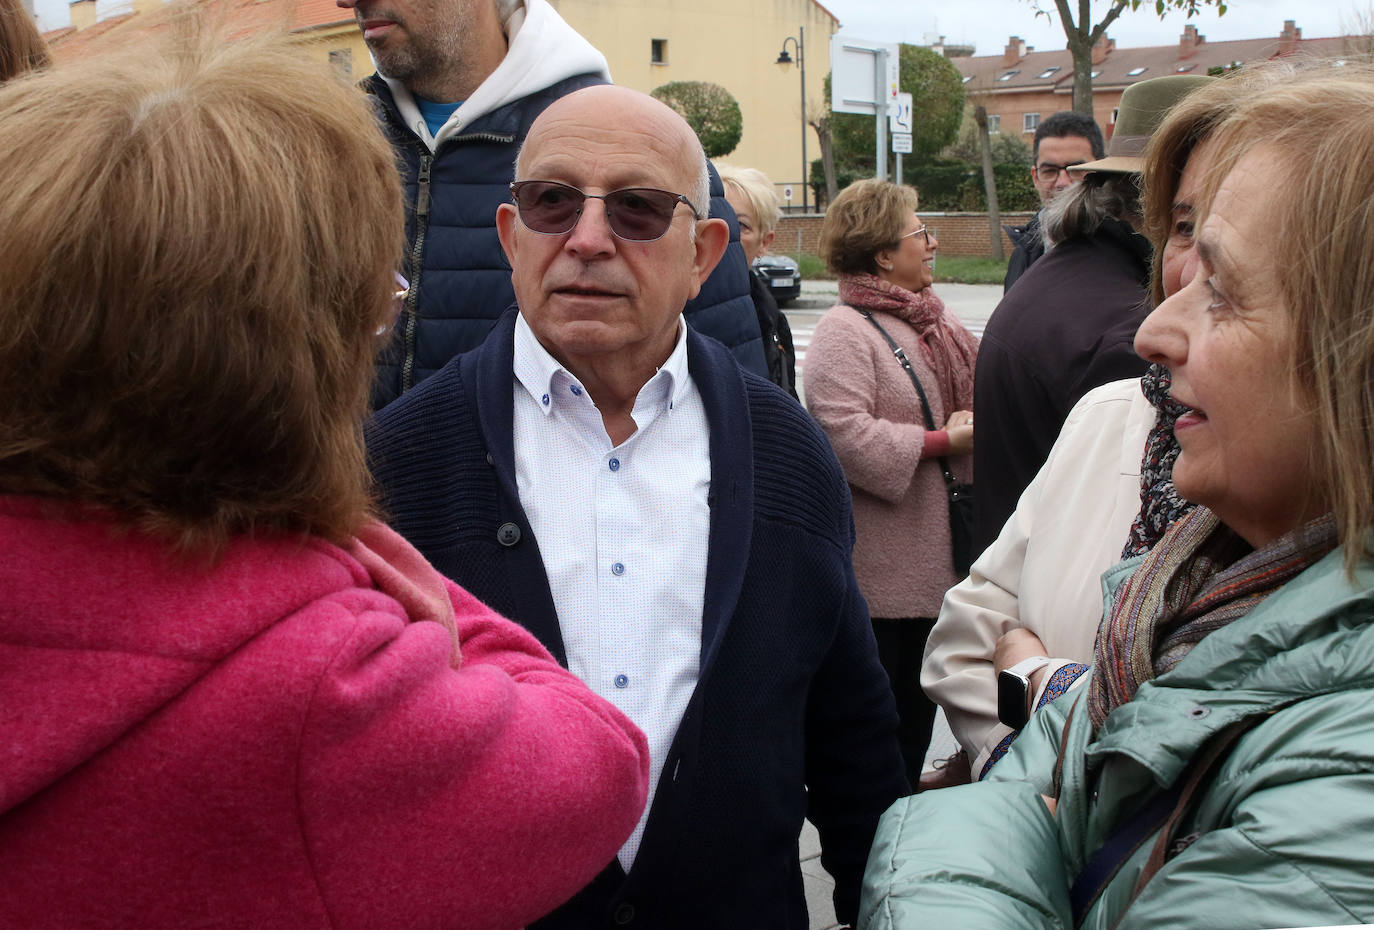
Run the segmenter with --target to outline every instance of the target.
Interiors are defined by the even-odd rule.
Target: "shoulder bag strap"
[[[1074,927],[1080,926],[1091,908],[1122,867],[1150,836],[1156,836],[1152,852],[1131,895],[1132,902],[1168,859],[1173,842],[1172,834],[1199,791],[1205,787],[1237,741],[1248,731],[1270,716],[1272,711],[1244,717],[1213,735],[1200,749],[1188,766],[1168,789],[1158,794],[1127,821],[1119,826],[1089,858],[1073,882],[1070,893]]]
[[[921,383],[904,351],[874,317],[868,310],[856,308],[881,334],[891,349],[893,354],[907,373],[914,386],[920,400],[924,417],[926,430],[933,432],[937,430],[926,394]],[[938,461],[947,485],[954,484],[956,480],[945,457],[939,457]]]

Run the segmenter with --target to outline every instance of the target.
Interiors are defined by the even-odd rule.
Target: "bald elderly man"
[[[852,523],[846,480],[823,435],[789,395],[736,365],[726,348],[684,326],[681,312],[720,258],[730,234],[725,220],[706,218],[708,165],[697,138],[671,108],[630,89],[598,85],[561,98],[538,117],[518,158],[511,203],[500,206],[496,222],[518,302],[485,341],[379,413],[367,436],[372,462],[392,523],[444,573],[532,631],[560,661],[634,720],[649,735],[653,793],[634,833],[599,878],[537,927],[789,928],[809,926],[796,848],[804,816],[817,824],[841,922],[855,919],[861,875],[878,816],[907,789],[896,738],[896,714],[851,565]],[[562,764],[531,745],[529,765]]]

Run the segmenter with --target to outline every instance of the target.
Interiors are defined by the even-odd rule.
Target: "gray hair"
[[[1047,250],[1074,237],[1093,235],[1108,217],[1126,222],[1141,216],[1141,199],[1138,175],[1133,173],[1095,172],[1090,174],[1080,183],[1062,192],[1042,209],[1042,232]]]

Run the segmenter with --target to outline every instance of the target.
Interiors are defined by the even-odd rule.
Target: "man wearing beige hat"
[[[979,419],[974,471],[978,485],[975,509],[974,550],[979,553],[996,537],[1028,484],[1043,464],[1070,408],[1090,389],[1106,382],[1141,375],[1147,364],[1133,352],[1134,332],[1148,311],[1147,286],[1151,255],[1149,242],[1137,232],[1140,219],[1138,180],[1145,145],[1170,108],[1209,78],[1197,76],[1168,76],[1138,83],[1125,91],[1106,158],[1076,166],[1084,181],[1055,198],[1041,214],[1049,251],[1013,285],[987,323],[977,360],[974,407]]]

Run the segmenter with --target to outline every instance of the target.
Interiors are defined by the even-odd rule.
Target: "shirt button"
[[[508,522],[503,524],[498,528],[497,535],[498,542],[502,545],[508,547],[513,546],[519,542],[522,534],[519,526],[512,522]]]
[[[1203,719],[1210,715],[1210,709],[1202,706],[1195,706],[1188,711],[1189,716],[1194,719]]]
[[[627,687],[629,679],[625,674],[618,674],[614,680],[614,684],[617,689],[623,689]]]
[[[616,562],[611,566],[611,570],[614,575],[619,576],[623,575],[625,571],[625,566],[621,562]]]
[[[543,405],[548,406],[550,403],[550,397],[547,393],[542,395],[542,399],[541,400]]]
[[[584,390],[578,385],[574,384],[570,386],[571,393],[575,396],[581,396]]]
[[[619,458],[611,458],[608,463],[610,471],[615,472],[619,470],[621,465]]]
[[[614,920],[617,925],[622,926],[626,926],[633,922],[635,915],[635,910],[634,906],[628,903],[622,903],[616,909],[614,913]]]

